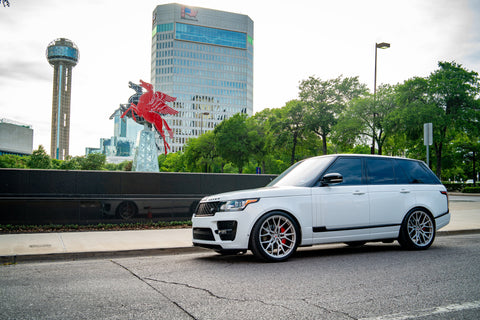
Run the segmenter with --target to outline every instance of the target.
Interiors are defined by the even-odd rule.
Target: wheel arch
[[[433,223],[434,223],[434,227],[436,227],[435,218],[431,211],[431,210],[424,206],[418,205],[419,206],[415,206],[406,212],[402,220],[402,226],[403,224],[411,212],[415,211],[416,210],[422,210],[429,214],[432,219]]]
[[[293,214],[286,210],[282,209],[273,209],[268,211],[267,211],[257,217],[253,222],[250,227],[249,233],[248,248],[250,251],[251,249],[251,243],[253,235],[253,229],[258,221],[264,217],[265,216],[271,213],[276,212],[285,214],[291,217],[297,225],[299,230],[298,229],[299,234],[298,241],[299,241],[298,245],[300,246],[302,242],[302,227],[297,217]]]
[[[435,218],[431,211],[427,208],[423,206],[416,206],[408,211],[402,221],[397,240],[401,246],[409,250],[424,250],[429,248],[433,243],[435,238],[436,232],[436,223]],[[428,243],[424,245],[422,244],[418,244],[416,240],[412,239],[409,234],[408,227],[408,218],[417,211],[422,211],[428,215],[432,224],[432,235]],[[414,232],[414,236],[420,231],[418,230]]]

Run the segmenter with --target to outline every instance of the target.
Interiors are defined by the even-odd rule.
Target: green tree
[[[196,138],[192,138],[188,140],[184,148],[185,152],[184,154],[184,158],[186,170],[194,172],[214,172],[214,167],[217,162],[218,156],[216,151],[214,133],[213,131],[209,131]]]
[[[3,154],[5,155],[0,155],[0,168],[27,168],[27,163],[29,159],[29,156],[22,156],[10,154]]]
[[[214,130],[216,150],[223,159],[232,163],[238,168],[238,172],[242,173],[245,165],[247,164],[252,153],[251,144],[248,128],[246,123],[247,115],[239,113],[221,122]]]
[[[51,159],[49,155],[46,152],[43,146],[39,145],[38,149],[34,151],[33,152],[28,161],[27,164],[29,168],[42,169],[47,169],[51,168]]]
[[[459,163],[463,165],[461,170],[465,175],[468,179],[473,179],[474,186],[476,185],[478,176],[480,155],[480,140],[478,136],[470,137],[466,133],[462,132],[451,144],[452,147],[455,148],[455,154],[459,156],[455,159],[455,163]]]
[[[279,167],[283,168],[287,166],[281,159],[284,153],[283,151],[284,145],[276,145],[277,139],[271,125],[276,122],[277,114],[279,113],[278,109],[270,109],[266,108],[246,120],[251,131],[256,131],[254,149],[252,152],[257,165],[257,166],[261,166],[263,173],[279,173]]]
[[[184,158],[184,154],[181,152],[177,152],[175,153],[168,153],[167,155],[163,154],[159,155],[158,159],[160,172],[185,172]]]
[[[439,69],[433,72],[429,77],[430,83],[430,94],[432,101],[442,116],[442,121],[438,124],[440,131],[439,140],[434,142],[434,147],[437,161],[436,165],[437,175],[441,177],[442,159],[442,153],[444,144],[448,143],[449,135],[446,133],[458,124],[466,121],[466,117],[469,113],[468,110],[473,108],[475,104],[475,99],[479,92],[480,86],[478,73],[463,69],[462,66],[453,62],[439,62]]]
[[[476,72],[466,70],[460,65],[453,62],[439,62],[439,68],[430,74],[429,78],[413,78],[398,87],[399,103],[402,107],[395,116],[396,129],[403,129],[406,135],[418,145],[422,145],[423,129],[423,123],[433,123],[433,148],[435,155],[435,168],[437,176],[441,177],[444,148],[455,138],[456,133],[463,124],[468,123],[472,112],[478,104],[476,100],[480,87],[479,78]]]
[[[290,148],[290,165],[294,164],[296,160],[295,156],[296,154],[297,146],[305,137],[308,130],[308,120],[307,120],[305,103],[298,100],[290,100],[282,109],[277,109],[276,114],[271,120],[270,127],[274,134],[278,144],[287,144]]]
[[[334,130],[333,136],[333,140],[345,147],[363,143],[366,144],[374,139],[378,147],[378,153],[380,156],[383,152],[383,146],[389,134],[387,130],[390,113],[397,109],[395,90],[394,86],[384,85],[377,90],[376,98],[372,95],[367,96],[351,100],[344,111],[340,116]]]
[[[91,153],[84,157],[76,157],[76,158],[79,163],[81,171],[82,170],[103,170],[105,165],[106,160],[106,156],[105,154],[97,153]]]
[[[65,160],[60,163],[58,168],[62,170],[79,170],[81,167],[78,160],[78,157],[75,157],[67,156]]]
[[[267,147],[267,143],[269,134],[265,125],[264,120],[261,116],[257,117],[253,116],[248,118],[246,122],[247,126],[248,134],[248,139],[250,142],[251,158],[254,159],[254,170],[258,166],[262,168],[262,172],[265,173],[266,167],[266,163],[265,158],[268,153]]]
[[[312,76],[305,80],[301,81],[299,87],[300,91],[299,95],[302,101],[306,102],[307,108],[307,117],[310,129],[322,138],[323,154],[327,154],[327,138],[331,133],[333,128],[337,121],[338,115],[342,112],[346,105],[346,103],[352,99],[359,97],[367,92],[367,87],[359,82],[358,77],[344,78],[340,76],[334,79],[323,81]]]

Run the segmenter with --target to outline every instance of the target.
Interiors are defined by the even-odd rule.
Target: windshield
[[[299,162],[295,164],[290,167],[279,176],[267,185],[267,187],[280,186],[293,186],[304,187],[313,185],[319,174],[324,171],[331,161],[332,161],[333,157],[326,156],[328,157],[316,157],[307,159]]]

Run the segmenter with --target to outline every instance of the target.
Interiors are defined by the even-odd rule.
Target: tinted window
[[[367,167],[368,184],[395,184],[395,178],[393,166],[393,161],[390,159],[367,159],[366,161]]]
[[[349,158],[341,158],[337,159],[333,165],[329,168],[325,174],[330,173],[340,173],[343,177],[343,182],[333,186],[340,185],[357,185],[362,184],[362,158],[353,158],[347,157]]]
[[[284,172],[274,180],[266,186],[312,186],[320,174],[328,165],[332,161],[332,157],[316,157],[314,158],[310,158],[299,162],[293,165]]]
[[[393,161],[394,165],[394,169],[395,173],[396,181],[397,184],[408,184],[410,183],[410,179],[408,175],[407,175],[405,171],[400,165],[400,163],[401,161],[394,160],[396,161]]]
[[[416,161],[400,160],[396,160],[401,168],[405,171],[409,179],[409,183],[435,184],[439,184],[440,182],[430,169],[427,168],[423,163]]]

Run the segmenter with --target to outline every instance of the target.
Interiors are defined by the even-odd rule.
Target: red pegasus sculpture
[[[154,92],[152,85],[141,80],[140,81],[141,86],[147,90],[147,92],[143,93],[140,97],[137,105],[131,103],[130,107],[122,114],[121,119],[132,109],[132,117],[137,123],[138,121],[135,115],[144,119],[149,123],[153,124],[158,133],[162,136],[164,142],[165,154],[167,154],[167,148],[170,149],[169,145],[166,141],[163,128],[165,128],[169,134],[170,138],[173,138],[173,132],[166,122],[161,116],[167,114],[174,115],[179,112],[168,106],[165,102],[173,102],[177,99],[161,92]]]

